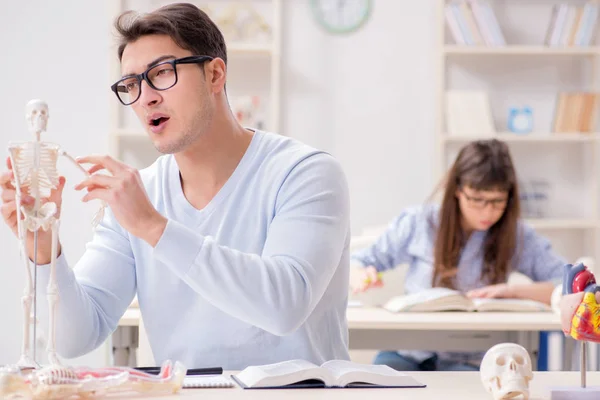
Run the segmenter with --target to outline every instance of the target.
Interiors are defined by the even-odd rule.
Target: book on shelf
[[[446,128],[449,136],[471,136],[475,137],[488,136],[493,136],[496,132],[494,125],[488,94],[484,91],[472,90],[448,90],[446,93]]]
[[[446,23],[453,38],[456,44],[463,45],[470,45],[501,46],[506,45],[506,41],[494,12],[490,5],[486,2],[482,2],[475,0],[464,0],[462,1],[454,1],[446,5],[444,11]]]
[[[557,95],[554,117],[553,131],[557,133],[578,132],[588,133],[595,131],[597,115],[598,99],[598,93],[590,92],[562,92]]]
[[[334,360],[328,361],[319,366],[305,360],[291,360],[278,363],[248,367],[232,377],[243,389],[301,388],[397,388],[422,388],[426,386],[407,374],[397,371],[386,365],[375,365],[361,364],[343,360]]]
[[[551,47],[568,46],[588,46],[594,44],[594,39],[597,27],[599,5],[595,2],[588,2],[584,5],[579,5],[562,3],[553,5],[549,23],[545,37],[544,44]]]
[[[387,302],[383,304],[383,308],[388,311],[396,313],[401,312],[430,312],[449,311],[506,312],[546,312],[551,311],[551,307],[547,304],[531,300],[523,299],[479,298],[469,298],[463,293],[459,291],[446,288],[437,287],[406,295],[393,297]]]

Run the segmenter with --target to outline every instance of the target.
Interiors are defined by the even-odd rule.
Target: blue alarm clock
[[[531,133],[533,129],[533,112],[531,107],[524,107],[520,108],[514,107],[509,108],[508,123],[508,131],[518,134],[524,134]]]

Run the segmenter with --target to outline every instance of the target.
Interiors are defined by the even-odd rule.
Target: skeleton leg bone
[[[23,313],[23,337],[21,355],[17,365],[20,367],[35,367],[36,363],[30,354],[30,347],[31,343],[30,339],[31,317],[31,309],[33,298],[33,288],[31,272],[29,260],[26,248],[26,240],[27,230],[25,226],[25,221],[21,219],[20,207],[16,206],[18,231],[21,257],[24,263],[26,275],[26,287],[25,287],[22,299]],[[16,202],[19,206],[21,202],[21,196],[18,190],[16,196]]]
[[[47,289],[47,293],[49,308],[49,338],[47,348],[48,359],[51,365],[59,365],[61,364],[56,353],[56,337],[55,333],[56,321],[56,307],[58,300],[58,289],[56,281],[56,264],[58,239],[57,239],[60,220],[55,218],[52,224],[52,241],[50,273],[50,277]]]

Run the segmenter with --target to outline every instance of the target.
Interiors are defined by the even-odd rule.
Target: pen
[[[377,276],[378,280],[381,280],[383,276],[384,275],[380,272],[376,274],[378,275]],[[365,284],[370,284],[371,282],[370,276],[369,278],[368,277],[365,281],[364,280]]]
[[[187,370],[186,375],[219,375],[223,373],[223,367],[208,367],[206,368],[192,368]],[[160,367],[135,367],[136,370],[152,374],[159,374],[161,369]]]

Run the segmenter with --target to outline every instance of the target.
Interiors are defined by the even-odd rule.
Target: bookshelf
[[[573,56],[586,56],[595,55],[600,52],[600,47],[592,46],[584,48],[573,48],[569,47],[563,48],[552,48],[544,46],[526,45],[513,45],[501,47],[471,46],[446,45],[443,49],[444,53],[451,55],[511,55],[554,56],[558,55]]]
[[[594,1],[574,0],[559,1],[545,0],[438,0],[438,23],[440,27],[438,41],[439,88],[437,94],[439,116],[436,127],[436,150],[435,181],[440,180],[460,148],[469,141],[494,137],[507,143],[510,147],[520,180],[522,193],[537,193],[532,186],[541,182],[542,201],[533,196],[523,199],[524,218],[531,226],[551,241],[554,248],[571,261],[583,256],[599,257],[597,252],[600,224],[598,185],[598,146],[600,130],[597,125],[598,101],[588,104],[585,113],[582,102],[567,109],[560,105],[561,98],[571,93],[589,93],[595,100],[598,90],[600,43],[597,38],[600,4]],[[511,133],[509,108],[528,107],[533,110],[533,127],[526,133]],[[457,107],[452,95],[463,93],[478,93],[477,101]],[[481,122],[474,125],[464,125],[465,118]],[[531,204],[537,203],[542,204],[532,213]],[[460,111],[465,113],[461,120]]]
[[[258,98],[260,107],[256,114],[261,122],[258,127],[271,131],[280,133],[281,75],[281,36],[282,0],[258,0],[246,1],[224,0],[192,0],[191,2],[207,12],[223,32],[227,45],[228,65],[227,90],[231,108],[235,111],[239,108],[248,106],[252,100]],[[152,146],[143,128],[130,108],[122,106],[111,91],[109,95],[110,113],[110,149],[111,155],[137,168],[142,168],[151,164],[159,154]],[[109,0],[108,5],[111,25],[116,16],[128,9],[145,12],[176,1],[164,0]],[[239,34],[245,22],[251,20],[254,12],[268,26],[268,33],[255,36],[256,40],[245,39]],[[120,76],[120,66],[116,54],[116,46],[111,35],[111,48],[109,53],[110,83],[116,81]]]

